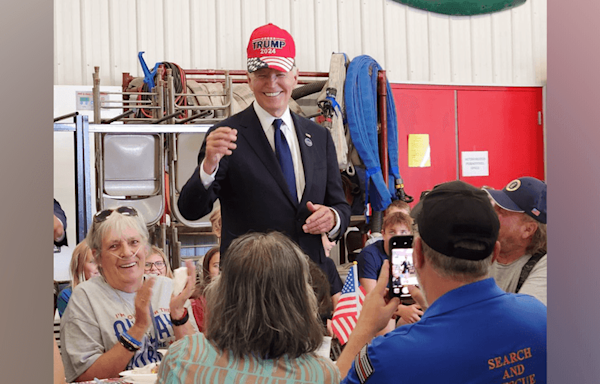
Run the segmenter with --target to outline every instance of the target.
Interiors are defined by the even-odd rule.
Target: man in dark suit
[[[223,254],[233,239],[248,232],[276,230],[284,233],[296,242],[322,268],[326,258],[320,235],[326,233],[330,239],[338,239],[345,231],[349,223],[350,209],[344,194],[332,137],[327,129],[290,112],[288,104],[292,91],[297,83],[297,69],[294,65],[295,49],[293,38],[284,30],[272,24],[257,28],[252,34],[248,46],[248,83],[255,96],[253,104],[243,111],[210,128],[198,156],[199,165],[182,190],[178,202],[181,213],[187,220],[196,220],[210,212],[217,197],[221,202],[222,224],[221,255]]]

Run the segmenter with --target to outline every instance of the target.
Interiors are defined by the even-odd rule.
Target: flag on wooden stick
[[[333,331],[342,346],[346,343],[351,333],[355,326],[361,311],[365,295],[364,288],[358,284],[357,262],[354,262],[349,272],[342,290],[340,298],[333,314],[332,323]]]

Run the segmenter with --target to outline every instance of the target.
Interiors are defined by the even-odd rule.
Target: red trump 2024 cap
[[[248,72],[250,73],[263,68],[270,68],[285,72],[289,72],[294,67],[295,49],[295,44],[293,38],[286,30],[282,29],[271,23],[257,28],[251,34],[247,49],[247,62]]]

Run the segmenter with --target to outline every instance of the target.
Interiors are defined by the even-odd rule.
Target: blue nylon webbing
[[[365,54],[357,57],[351,61],[348,67],[344,91],[344,97],[348,126],[353,143],[367,169],[365,180],[365,189],[366,193],[365,204],[371,203],[372,210],[383,211],[391,202],[392,198],[395,194],[395,180],[400,178],[398,167],[398,151],[397,126],[395,106],[389,83],[387,83],[387,105],[389,169],[390,177],[389,189],[385,184],[379,161],[379,154],[377,130],[377,79],[378,71],[382,69],[375,60]]]
[[[386,80],[387,96],[386,101],[386,105],[388,149],[389,169],[389,190],[392,196],[395,196],[396,190],[395,185],[397,180],[401,185],[403,182],[398,168],[399,160],[397,123],[395,103],[389,82]]]
[[[339,113],[341,116],[341,107],[334,97],[328,96],[325,98],[330,101],[336,115]]]

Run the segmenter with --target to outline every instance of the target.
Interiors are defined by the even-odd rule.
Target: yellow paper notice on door
[[[408,143],[408,167],[431,167],[430,155],[429,134],[409,134]]]

